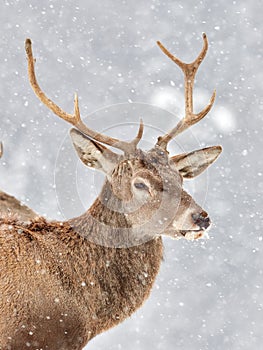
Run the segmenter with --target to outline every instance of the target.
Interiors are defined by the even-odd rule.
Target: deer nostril
[[[210,220],[207,213],[203,211],[203,212],[195,214],[192,214],[192,216],[194,223],[200,227],[200,229],[207,229],[210,225]]]

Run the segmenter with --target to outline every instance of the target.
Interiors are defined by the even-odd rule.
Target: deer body
[[[81,350],[89,340],[98,334],[116,325],[132,314],[148,297],[159,269],[163,253],[162,235],[193,240],[203,237],[210,224],[208,215],[183,188],[183,179],[197,176],[216,160],[221,151],[221,146],[214,146],[170,157],[167,148],[168,142],[177,135],[203,118],[211,108],[214,101],[214,93],[208,106],[198,114],[193,113],[192,94],[195,74],[206,53],[208,45],[207,39],[204,34],[204,46],[196,60],[190,64],[185,64],[171,54],[159,43],[160,48],[183,70],[185,77],[186,115],[169,133],[159,137],[154,147],[147,152],[136,148],[143,134],[143,125],[141,121],[137,137],[129,142],[121,141],[98,133],[90,129],[81,121],[77,97],[75,96],[74,115],[65,112],[46,96],[37,83],[34,68],[35,61],[32,52],[31,41],[26,39],[26,51],[28,60],[29,80],[34,91],[41,101],[57,115],[76,127],[70,131],[73,144],[80,159],[87,166],[103,172],[107,178],[100,194],[89,210],[80,216],[64,222],[49,222],[35,214],[31,209],[21,206],[17,200],[10,196],[0,192],[0,350],[46,349],[59,350]],[[112,146],[124,152],[120,155],[114,152],[104,145]],[[0,157],[3,150],[0,142]]]
[[[162,246],[161,237],[139,246],[134,247],[117,249],[105,247],[92,243],[84,237],[77,235],[67,223],[61,224],[56,222],[48,223],[43,219],[36,220],[28,225],[6,219],[1,220],[0,239],[1,248],[0,263],[1,267],[0,286],[1,293],[0,306],[1,314],[10,316],[0,319],[0,349],[62,349],[67,350],[82,349],[87,342],[96,335],[119,323],[132,314],[143,302],[148,296],[159,269],[162,256]]]
[[[131,222],[126,216],[115,211],[110,212],[102,202],[106,195],[112,206],[120,205],[119,201],[112,193],[107,180],[100,196],[86,213],[67,222],[48,222],[41,217],[28,221],[15,220],[7,215],[0,219],[0,244],[1,248],[0,265],[0,288],[1,292],[0,305],[1,314],[13,316],[0,319],[0,349],[66,349],[82,349],[87,342],[96,335],[118,324],[138,309],[149,295],[161,263],[163,247],[161,238],[157,237],[142,244],[121,248],[109,247],[94,243],[96,236],[102,237],[107,245],[116,244],[115,237],[107,238],[112,233],[111,226],[133,227]],[[119,235],[122,230],[117,230],[114,234]],[[102,222],[105,227],[105,232],[101,228]]]

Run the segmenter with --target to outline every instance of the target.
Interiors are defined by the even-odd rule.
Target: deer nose
[[[204,211],[203,211],[200,213],[192,214],[192,217],[195,224],[199,226],[200,229],[207,229],[210,225],[210,220],[207,213]]]

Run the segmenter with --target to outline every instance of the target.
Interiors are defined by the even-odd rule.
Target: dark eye
[[[148,187],[145,183],[141,182],[138,182],[134,183],[135,188],[144,190],[148,190]]]

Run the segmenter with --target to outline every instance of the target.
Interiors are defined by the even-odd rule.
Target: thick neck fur
[[[113,247],[111,243],[122,243],[122,231],[132,226],[123,213],[117,213],[105,208],[99,197],[85,214],[66,223],[48,222],[41,218],[24,224],[8,218],[0,220],[0,242],[2,249],[0,259],[2,275],[0,282],[1,297],[0,308],[4,322],[0,324],[0,348],[27,349],[27,343],[34,344],[39,348],[52,349],[58,348],[80,350],[94,336],[120,323],[142,305],[149,295],[160,266],[163,248],[161,238],[152,239],[144,243],[123,248]],[[110,237],[110,244],[104,246],[95,242],[101,235],[107,244]],[[101,194],[106,195],[109,188],[107,182]],[[112,234],[110,228],[113,224],[117,230]],[[128,233],[126,243],[131,241]]]
[[[76,218],[69,220],[69,223],[76,232],[93,242],[107,247],[124,248],[139,245],[153,239],[155,235],[150,231],[142,228],[137,224],[146,219],[145,218],[145,214],[140,203],[129,202],[129,204],[113,195],[110,183],[106,180],[101,193],[87,212]]]

